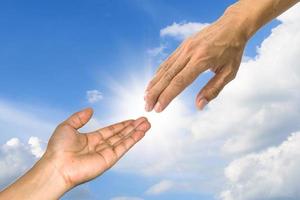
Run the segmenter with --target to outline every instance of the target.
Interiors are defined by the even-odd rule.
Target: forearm
[[[259,29],[267,23],[287,10],[300,1],[298,0],[241,0],[229,7],[224,13],[224,17],[230,16],[234,16],[237,20],[237,24],[239,25],[241,29],[244,33],[246,38],[248,39]]]
[[[46,159],[47,158],[43,158],[35,164],[27,173],[20,178],[14,183],[0,193],[0,200],[4,200],[8,199],[15,200],[39,200],[41,199],[46,200],[50,200],[59,199],[68,189],[64,181],[59,172],[51,163],[51,161]]]

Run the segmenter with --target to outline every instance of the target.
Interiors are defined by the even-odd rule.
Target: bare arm
[[[146,111],[150,111],[154,109],[157,113],[163,111],[173,99],[195,80],[198,76],[207,70],[213,71],[215,75],[200,91],[196,98],[196,105],[199,109],[203,109],[210,101],[217,97],[222,90],[230,81],[234,79],[238,71],[241,61],[244,49],[247,42],[256,31],[268,22],[288,9],[297,3],[297,0],[242,0],[230,6],[218,20],[195,35],[185,40],[169,57],[166,61],[162,63],[155,75],[148,85],[146,90],[145,99],[146,103],[145,107]]]
[[[225,13],[228,14],[236,15],[244,25],[243,29],[248,39],[259,29],[270,21],[286,11],[287,10],[294,5],[300,1],[298,0],[240,0],[239,2],[229,7]]]

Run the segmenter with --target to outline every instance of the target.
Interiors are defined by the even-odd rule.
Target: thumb
[[[198,94],[196,100],[196,107],[201,110],[203,110],[206,105],[212,100],[216,98],[222,90],[230,81],[234,79],[236,73],[233,73],[230,68],[230,72],[229,70],[224,70],[217,73],[202,89]]]
[[[72,128],[77,129],[81,128],[82,127],[89,121],[93,114],[93,109],[91,108],[88,108],[84,109],[71,115],[68,119],[63,122],[63,124],[67,124],[71,126]]]

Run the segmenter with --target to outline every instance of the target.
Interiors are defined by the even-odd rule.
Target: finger
[[[164,72],[168,70],[171,65],[175,62],[185,49],[185,47],[190,45],[193,39],[193,37],[191,36],[189,37],[176,48],[176,49],[167,60],[168,65],[161,67],[160,66],[157,72],[155,73],[158,74],[161,72]]]
[[[150,123],[146,120],[141,126],[139,130],[134,131],[129,135],[125,138],[117,143],[118,144],[113,145],[106,143],[96,148],[97,153],[101,155],[106,162],[109,168],[111,166],[123,156],[128,150],[142,138],[144,137],[146,131],[148,131],[150,127]]]
[[[125,128],[119,132],[115,134],[109,138],[107,140],[108,143],[112,145],[114,145],[134,131],[138,128],[143,125],[143,124],[146,120],[147,119],[143,117],[136,120],[131,124],[129,125]]]
[[[96,146],[96,151],[101,151],[107,148],[114,148],[114,145],[116,145],[121,142],[128,137],[134,132],[139,131],[143,131],[147,130],[148,125],[149,123],[146,119],[145,121],[139,122],[137,123],[139,123],[136,128],[132,127],[129,129],[130,125],[129,127],[128,125],[128,129],[121,131],[124,133],[120,134],[117,134],[108,139],[102,143]]]
[[[154,77],[153,78],[149,83],[146,88],[146,93],[160,80],[162,76],[169,68],[175,62],[177,58],[180,54],[181,50],[179,49],[177,49],[170,57],[169,55],[168,59],[161,64],[156,72]]]
[[[154,107],[155,112],[162,112],[178,94],[179,94],[189,85],[198,77],[198,75],[205,71],[207,69],[204,67],[197,67],[194,61],[190,59],[190,61],[183,70],[174,77],[171,82],[164,91],[160,94]]]
[[[222,70],[216,74],[215,75],[202,89],[198,94],[196,100],[196,104],[197,108],[201,110],[212,100],[217,97],[224,87],[232,80],[233,80],[236,74],[236,72],[231,70],[231,68],[223,68],[223,70]]]
[[[133,132],[132,134],[125,138],[117,144],[115,145],[114,150],[117,155],[119,158],[121,157],[131,148],[139,141],[144,137],[146,132],[150,129],[151,125],[148,121],[146,121],[139,127],[140,129]]]
[[[148,92],[145,98],[146,103],[145,108],[146,111],[151,111],[155,105],[159,96],[164,90],[172,81],[175,76],[184,68],[189,61],[190,58],[184,55],[181,55],[176,61],[169,69],[169,70],[164,73],[161,78]]]
[[[61,124],[66,124],[70,126],[75,129],[78,129],[82,127],[89,121],[93,114],[93,112],[92,108],[87,108],[83,110],[75,113],[72,115]]]
[[[97,135],[100,139],[101,140],[105,140],[109,138],[115,134],[121,131],[127,127],[135,121],[133,120],[128,120],[124,121],[108,126],[104,128],[102,128],[90,134],[93,135]]]

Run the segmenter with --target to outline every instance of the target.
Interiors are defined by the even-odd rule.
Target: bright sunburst
[[[181,157],[182,157],[184,145],[191,137],[188,133],[189,125],[192,118],[188,110],[181,100],[177,99],[173,101],[165,111],[159,114],[154,112],[148,113],[144,111],[144,98],[143,100],[145,86],[150,76],[146,76],[140,79],[132,78],[124,83],[117,83],[115,82],[111,84],[114,95],[113,101],[111,102],[110,107],[117,121],[122,119],[143,116],[147,117],[150,122],[152,127],[148,134],[138,146],[128,155],[127,154],[125,161],[118,167],[121,169],[132,171],[132,170],[139,171],[146,174],[155,174],[166,171],[170,167]],[[143,154],[143,159],[137,160],[137,158],[141,158],[139,154]],[[177,168],[180,172],[181,170],[180,164]],[[133,167],[132,162],[136,163]]]

